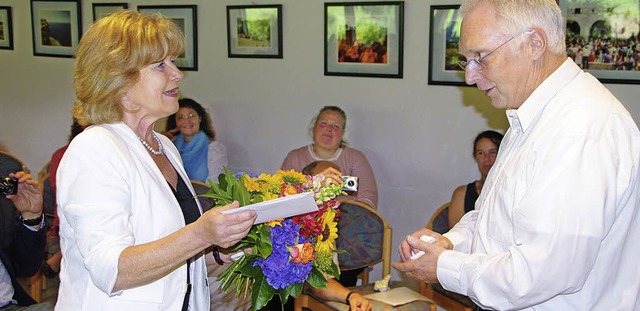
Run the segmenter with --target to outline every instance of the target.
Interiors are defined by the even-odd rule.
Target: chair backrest
[[[196,180],[191,180],[191,182],[197,195],[197,197],[203,209],[203,211],[206,211],[212,208],[215,204],[215,200],[212,198],[204,197],[200,195],[207,193],[210,189],[210,185],[206,183]]]
[[[383,278],[390,273],[391,255],[391,246],[392,230],[385,218],[376,211],[364,203],[358,201],[348,200],[342,200],[340,206],[340,217],[338,223],[338,238],[336,241],[336,248],[347,251],[338,255],[341,270],[350,270],[374,265],[380,262],[383,262],[382,277]]]
[[[432,216],[427,224],[427,228],[441,234],[446,233],[450,228],[448,218],[448,209],[450,205],[450,202],[447,202],[439,208]]]
[[[13,155],[4,151],[0,151],[0,177],[6,177],[10,173],[15,173],[23,170],[23,162]]]

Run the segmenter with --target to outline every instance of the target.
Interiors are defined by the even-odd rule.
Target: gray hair
[[[565,32],[565,22],[558,4],[553,0],[465,0],[458,12],[463,15],[474,9],[480,4],[487,3],[495,9],[498,29],[502,29],[507,34],[514,34],[525,29],[532,29],[536,28],[541,29],[545,32],[549,49],[553,52],[558,54],[562,54],[566,53]]]

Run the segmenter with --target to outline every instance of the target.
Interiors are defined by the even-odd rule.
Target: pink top
[[[355,199],[363,202],[371,206],[372,208],[377,209],[378,197],[377,185],[373,171],[367,159],[363,153],[355,149],[348,147],[338,149],[334,156],[328,159],[323,159],[317,156],[313,151],[312,144],[289,151],[280,168],[286,170],[294,169],[299,172],[308,164],[315,161],[330,161],[337,165],[341,170],[342,174],[346,176],[354,176],[358,177],[358,191],[350,195],[338,197],[340,199]]]

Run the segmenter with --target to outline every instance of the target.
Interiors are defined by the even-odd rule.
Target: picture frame
[[[607,5],[608,1],[597,1],[559,0],[558,2],[566,21],[567,54],[584,70],[590,73],[604,83],[631,84],[640,84],[640,0],[626,0],[618,1],[614,4]],[[635,51],[632,49],[635,44]]]
[[[31,13],[33,48],[33,55],[38,56],[63,57],[72,58],[77,48],[82,33],[81,26],[81,13],[80,0],[31,0]]]
[[[458,12],[460,5],[435,5],[430,7],[429,49],[428,74],[428,85],[470,86],[465,83],[464,71],[458,65],[459,57],[458,50],[458,46],[460,38],[460,28],[462,17]]]
[[[283,58],[282,5],[241,5],[227,6],[227,34],[228,58]]]
[[[404,1],[386,1],[384,2],[360,2],[324,3],[324,76],[343,76],[389,78],[403,78],[403,41],[404,19]]]
[[[183,54],[178,56],[175,61],[176,66],[181,70],[186,71],[198,71],[198,51],[197,28],[197,5],[140,5],[136,8],[141,12],[153,13],[158,12],[164,16],[173,20],[183,32],[186,40],[185,50]]]
[[[124,9],[128,9],[128,3],[93,3],[93,21],[95,21],[110,14]]]
[[[0,6],[0,49],[13,50],[13,34],[12,13],[12,8],[7,6]]]

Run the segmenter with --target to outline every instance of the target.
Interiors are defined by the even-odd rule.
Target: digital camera
[[[341,178],[344,183],[343,189],[341,190],[347,191],[351,191],[353,192],[358,190],[358,177],[352,176],[341,176]]]
[[[0,191],[3,195],[7,195],[16,194],[18,190],[18,179],[11,177],[0,177]]]

